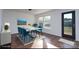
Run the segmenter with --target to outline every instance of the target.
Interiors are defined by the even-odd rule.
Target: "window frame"
[[[51,27],[51,23],[50,24],[51,18],[51,16],[49,15],[45,15],[47,16],[41,16],[39,18],[39,23],[43,23],[43,28],[48,29],[52,28]],[[50,16],[50,19],[47,21],[45,21],[45,17],[47,17]],[[45,26],[45,22],[47,22],[50,26]],[[40,19],[40,18],[42,17],[43,18],[41,22]]]

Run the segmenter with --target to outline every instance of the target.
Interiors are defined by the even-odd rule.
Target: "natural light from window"
[[[43,24],[43,28],[48,29],[50,29],[51,22],[50,24],[51,20],[51,16],[42,16],[44,17],[39,17],[39,25],[40,23]]]

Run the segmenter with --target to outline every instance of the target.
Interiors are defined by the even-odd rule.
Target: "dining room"
[[[34,15],[37,15],[33,13],[33,14],[31,14],[31,17],[30,17],[30,12],[32,13],[31,11],[28,11],[29,12],[29,16],[28,17],[26,16],[26,17],[19,17],[19,18],[18,17],[16,22],[16,27],[17,27],[17,33],[13,33],[11,37],[11,48],[48,48],[49,47],[49,48],[58,48],[57,46],[53,45],[49,42],[48,41],[51,41],[49,40],[51,35],[48,35],[48,36],[46,35],[47,33],[43,33],[43,26],[44,24],[41,21],[39,23],[37,21],[36,18],[33,18],[36,17]],[[44,11],[41,9],[40,11],[42,11],[36,14],[39,14],[45,12],[51,11],[51,9],[46,11],[46,8],[45,11]],[[50,26],[47,22],[47,27],[46,28]],[[50,16],[48,16],[46,18],[49,18],[50,19]],[[48,39],[48,41],[45,40]],[[32,10],[33,12],[34,10]],[[40,19],[41,20],[41,18]],[[47,36],[47,37],[46,37]],[[46,43],[47,42],[47,43]]]
[[[6,48],[19,49],[27,49],[27,48],[31,49],[29,48],[34,49],[41,49],[45,48],[43,49],[53,48],[57,49],[58,48],[79,48],[76,46],[79,46],[79,45],[78,45],[74,42],[78,42],[78,30],[73,32],[76,32],[77,36],[76,34],[76,39],[74,39],[75,41],[72,40],[72,38],[63,37],[62,33],[62,29],[64,29],[61,24],[62,24],[62,16],[60,15],[64,14],[62,15],[67,14],[64,12],[70,13],[70,14],[68,14],[65,16],[68,21],[69,24],[67,26],[66,24],[66,29],[65,29],[67,34],[72,32],[71,29],[71,23],[70,23],[71,19],[70,19],[67,19],[67,16],[69,18],[69,16],[68,15],[70,15],[70,18],[71,18],[71,14],[74,16],[75,12],[76,12],[78,13],[78,10],[64,9],[3,9],[2,12],[1,31],[2,34],[1,35],[2,38],[1,39],[2,48]],[[76,20],[78,20],[78,17],[76,17]],[[79,24],[79,23],[76,23],[76,25]],[[76,14],[77,16],[79,15],[77,14]],[[78,29],[78,27],[75,28]],[[5,45],[9,44],[8,45],[8,46]],[[73,14],[72,12],[73,12],[74,12]],[[64,20],[64,16],[63,19]]]

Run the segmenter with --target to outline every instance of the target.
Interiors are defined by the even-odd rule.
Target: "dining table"
[[[22,27],[28,31],[38,30],[42,29],[40,28],[31,26]]]
[[[34,36],[34,33],[36,33],[37,36],[37,33],[35,31],[42,29],[42,28],[35,27],[31,26],[18,26],[25,29],[26,29],[26,31],[31,33],[32,36]],[[32,35],[32,33],[33,33],[33,34]],[[40,34],[39,35],[40,37]]]

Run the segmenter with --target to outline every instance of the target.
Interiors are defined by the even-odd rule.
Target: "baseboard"
[[[55,35],[43,32],[41,33],[44,34],[56,37],[61,38],[60,36]]]
[[[10,34],[13,35],[18,35],[18,33],[12,33],[14,34]]]
[[[12,43],[9,43],[1,45],[2,46],[12,45],[10,44]]]
[[[11,47],[11,43],[6,43],[8,44],[0,45],[0,49],[10,49]]]

